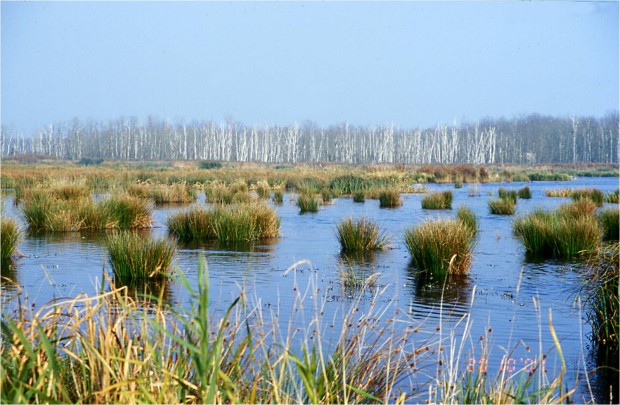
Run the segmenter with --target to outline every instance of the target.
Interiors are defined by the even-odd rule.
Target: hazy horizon
[[[383,125],[411,128],[477,121],[485,118],[516,117],[534,113],[555,116],[601,116],[618,109],[618,2],[483,2],[325,3],[101,2],[63,3],[2,2],[2,112],[2,125],[27,134],[49,123],[64,122],[74,119],[104,121],[134,116],[143,122],[150,116],[177,121],[239,121],[249,126],[282,125],[312,121],[323,127],[345,122],[358,126]]]

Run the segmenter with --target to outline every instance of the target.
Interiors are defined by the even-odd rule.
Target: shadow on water
[[[160,298],[163,305],[170,305],[174,303],[174,298],[173,289],[169,277],[158,277],[150,279],[139,279],[123,278],[114,276],[114,287],[118,288],[125,287],[127,296],[134,300],[144,307],[153,307],[157,306]]]
[[[246,242],[238,241],[225,243],[217,241],[185,241],[177,240],[177,246],[182,249],[188,250],[207,251],[232,252],[248,252],[269,253],[275,251],[275,247],[279,241],[278,238],[270,238],[266,239],[263,239],[257,242]]]
[[[1,284],[3,292],[14,292],[18,289],[19,283],[19,273],[17,267],[16,261],[12,258],[1,259],[0,265],[1,273]]]
[[[434,277],[424,271],[420,270],[409,264],[406,277],[409,282],[406,284],[414,286],[414,298],[410,304],[410,314],[437,319],[441,316],[446,316],[460,317],[468,313],[470,304],[472,287],[470,276],[460,276]]]

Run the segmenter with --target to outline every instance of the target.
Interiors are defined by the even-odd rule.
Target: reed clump
[[[352,194],[353,202],[356,203],[364,203],[365,201],[366,196],[364,191],[356,191]]]
[[[555,190],[545,190],[545,195],[548,197],[561,197],[563,198],[570,197],[572,193],[572,189],[557,189]]]
[[[513,215],[515,211],[516,203],[510,198],[500,198],[494,199],[489,201],[488,205],[491,213],[497,215]]]
[[[604,203],[605,199],[605,194],[601,190],[593,188],[587,188],[583,189],[572,190],[570,197],[575,201],[578,201],[584,199],[588,199],[595,203],[598,207],[602,207]]]
[[[579,214],[579,205],[561,207],[554,211],[537,210],[525,216],[515,219],[513,223],[513,231],[522,241],[526,249],[526,253],[535,257],[556,257],[564,259],[571,259],[583,252],[593,251],[601,239],[602,233],[595,218],[585,205],[581,205],[583,211]]]
[[[151,214],[152,206],[148,200],[127,195],[115,195],[96,203],[89,198],[72,201],[62,199],[48,193],[35,193],[23,205],[22,212],[30,229],[52,231],[57,232],[81,230],[146,228],[151,226],[152,220]]]
[[[351,252],[360,253],[376,251],[385,249],[389,242],[389,238],[385,232],[381,230],[380,226],[364,217],[357,220],[350,218],[342,220],[337,226],[337,236],[343,252]]]
[[[608,193],[605,198],[605,202],[614,204],[618,204],[619,202],[620,193],[620,189],[616,189],[615,191],[611,192]]]
[[[461,204],[457,211],[457,220],[461,222],[464,225],[469,228],[469,229],[473,235],[477,235],[479,226],[478,219],[474,212],[469,208]]]
[[[412,265],[421,270],[428,271],[432,276],[442,277],[446,275],[462,275],[467,273],[472,259],[473,239],[474,235],[469,227],[456,220],[433,220],[405,230],[405,242],[412,257]]]
[[[402,199],[400,193],[397,189],[384,189],[380,191],[378,196],[380,204],[379,203],[380,208],[394,208],[398,207],[402,205]]]
[[[217,235],[215,234],[213,225],[215,218],[215,209],[208,210],[203,207],[196,206],[170,215],[167,219],[166,223],[170,234],[181,240],[186,242],[195,241],[205,241],[217,239]]]
[[[532,194],[530,189],[529,186],[524,186],[517,191],[518,198],[523,199],[530,199],[532,198]]]
[[[300,213],[314,213],[318,212],[319,204],[318,200],[313,195],[309,194],[298,194],[297,205],[300,209]]]
[[[268,199],[270,195],[271,191],[271,188],[268,182],[264,180],[262,180],[256,183],[256,192],[259,198],[264,199]]]
[[[446,191],[430,193],[423,198],[421,202],[423,209],[451,209],[453,196],[452,191],[446,189]]]
[[[517,201],[518,194],[517,190],[512,190],[501,187],[498,190],[498,195],[500,199],[511,200],[515,205]]]
[[[282,191],[278,190],[273,192],[273,199],[274,203],[278,204],[282,204],[283,202],[283,197],[284,195]]]
[[[14,255],[21,239],[21,234],[18,226],[16,222],[12,219],[3,218],[0,222],[0,260],[5,261]]]
[[[127,189],[127,193],[130,195],[153,200],[156,204],[179,203],[192,203],[197,197],[195,192],[191,187],[184,183],[176,183],[178,184],[166,185],[137,185],[139,184],[130,185]]]
[[[582,285],[582,289],[589,322],[592,328],[591,338],[594,344],[594,348],[597,365],[604,369],[613,388],[609,394],[613,396],[609,400],[615,399],[618,392],[619,346],[619,323],[620,317],[619,280],[619,258],[620,246],[617,241],[609,244],[605,244],[595,251],[586,261],[586,282]]]
[[[278,237],[279,233],[280,221],[272,208],[262,203],[252,203],[227,206],[215,206],[209,209],[201,207],[194,207],[182,212],[169,216],[167,223],[169,232],[180,240],[187,241],[206,241],[217,240],[222,243],[241,242],[251,242],[261,239]]]
[[[167,273],[176,250],[175,245],[166,239],[156,240],[145,238],[135,234],[127,232],[123,232],[116,235],[112,235],[108,239],[109,262],[113,269],[115,276],[122,280],[133,279],[147,279],[163,277]]]
[[[103,201],[97,205],[97,210],[100,210],[110,216],[110,223],[114,224],[113,228],[123,229],[146,228],[152,226],[152,218],[151,213],[153,208],[151,203],[144,199],[127,195],[114,195]]]
[[[620,211],[615,207],[613,208],[607,208],[600,211],[598,215],[598,220],[601,226],[602,230],[603,240],[609,241],[618,240],[619,238],[620,228],[619,224],[620,216]]]

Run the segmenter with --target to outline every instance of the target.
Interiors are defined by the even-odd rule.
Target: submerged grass
[[[389,238],[385,232],[380,229],[379,225],[363,217],[357,220],[350,218],[342,220],[337,226],[337,236],[343,252],[370,252],[378,250],[383,250],[389,242]]]
[[[488,205],[491,213],[497,215],[514,215],[516,203],[510,198],[500,198],[494,199],[489,201]]]
[[[405,242],[412,257],[413,266],[423,271],[427,271],[434,276],[442,277],[448,274],[455,275],[462,275],[467,273],[472,260],[473,234],[470,228],[458,220],[433,220],[405,230]]]
[[[451,209],[453,196],[452,191],[446,190],[447,191],[430,193],[423,198],[421,202],[423,209]]]
[[[583,252],[588,252],[593,250],[601,240],[602,232],[591,210],[591,203],[578,202],[574,204],[561,206],[554,211],[537,210],[525,216],[513,220],[513,231],[522,241],[526,249],[526,253],[535,257],[558,257],[564,259],[571,259]]]
[[[147,279],[163,277],[167,273],[176,250],[176,246],[166,239],[156,240],[145,238],[135,234],[127,232],[123,232],[118,234],[110,236],[108,240],[109,261],[113,269],[115,276],[122,280],[135,279]]]
[[[16,222],[12,219],[2,218],[0,225],[0,260],[5,261],[8,259],[16,252],[17,247],[20,242],[21,238],[21,234]]]

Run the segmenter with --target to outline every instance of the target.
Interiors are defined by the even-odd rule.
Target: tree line
[[[282,126],[250,126],[230,121],[218,123],[212,121],[176,122],[149,117],[143,124],[135,118],[120,118],[106,122],[84,121],[77,119],[62,123],[49,125],[26,137],[2,125],[1,136],[2,157],[29,154],[45,155],[61,159],[78,160],[84,158],[123,160],[204,160],[287,163],[306,162],[443,164],[461,163],[494,164],[575,163],[579,162],[618,163],[619,116],[616,110],[598,118],[582,116],[556,117],[533,114],[515,118],[485,119],[478,122],[459,125],[438,125],[433,128],[400,129],[392,125],[363,127],[344,123],[323,128],[312,122]]]

